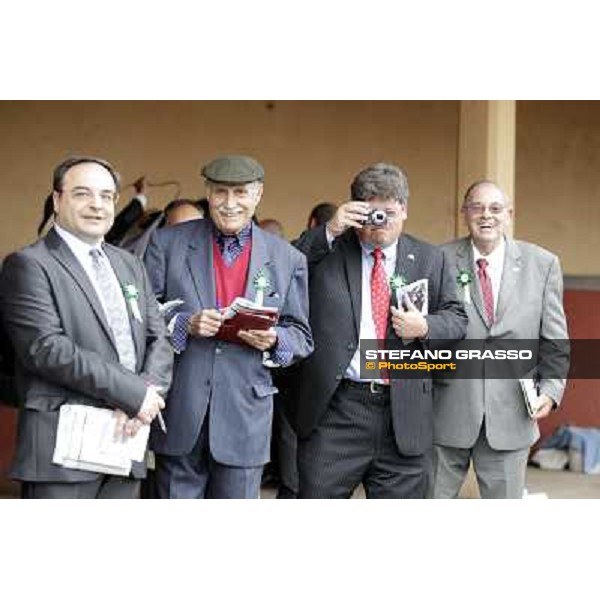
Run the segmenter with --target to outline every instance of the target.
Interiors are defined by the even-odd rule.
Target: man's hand
[[[116,439],[127,436],[131,437],[135,436],[143,424],[138,418],[129,419],[126,414],[121,409],[116,409],[115,412],[116,423],[114,435]]]
[[[407,298],[407,308],[400,306],[401,308],[391,307],[392,320],[392,324],[394,331],[399,338],[409,339],[416,338],[425,338],[428,332],[428,324],[424,317]]]
[[[327,230],[334,238],[340,235],[349,228],[353,227],[358,229],[362,228],[363,224],[367,217],[370,211],[369,203],[365,202],[359,202],[351,201],[340,205],[332,218],[326,225]]]
[[[265,351],[273,347],[277,341],[277,334],[275,329],[273,327],[267,330],[240,330],[237,335],[247,344],[261,351]]]
[[[144,400],[139,412],[136,417],[143,423],[149,425],[153,420],[161,409],[165,408],[165,403],[163,399],[159,394],[157,388],[153,386],[148,386]]]
[[[545,394],[540,395],[540,400],[544,400],[542,404],[536,413],[534,417],[537,420],[543,419],[549,415],[552,410],[554,405],[554,401],[550,397]]]
[[[191,317],[188,323],[188,333],[193,336],[198,337],[214,337],[220,328],[224,318],[222,313],[215,309],[204,309]]]

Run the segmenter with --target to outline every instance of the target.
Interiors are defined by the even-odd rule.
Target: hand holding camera
[[[385,211],[380,209],[374,210],[368,202],[350,201],[339,206],[336,212],[330,221],[326,225],[328,232],[335,238],[345,232],[348,228],[353,227],[357,229],[361,229],[366,226],[375,227],[385,227],[388,221],[388,217]]]

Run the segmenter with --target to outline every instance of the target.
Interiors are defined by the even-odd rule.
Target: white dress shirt
[[[373,318],[371,300],[371,276],[374,262],[374,258],[372,254],[374,247],[361,244],[361,261],[362,265],[361,282],[361,318],[359,334],[359,339],[377,339],[377,335]],[[397,242],[386,247],[382,247],[382,251],[384,256],[384,266],[388,280],[391,278],[395,270],[397,249]],[[357,348],[349,365],[345,373],[345,377],[355,381],[363,381],[360,376],[360,367],[361,363],[360,350],[361,349]]]
[[[55,223],[54,228],[57,233],[67,245],[78,261],[86,273],[93,287],[106,315],[107,311],[102,294],[97,281],[90,252],[93,249],[98,249],[102,255],[106,260],[114,279],[115,284],[121,289],[121,285],[116,276],[108,258],[102,249],[101,242],[92,245],[85,242]],[[124,297],[120,294],[119,298],[123,305],[123,310],[127,310]]]

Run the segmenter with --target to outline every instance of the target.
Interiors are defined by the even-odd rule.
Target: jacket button
[[[216,354],[218,355],[222,354],[223,350],[221,348],[217,347],[215,351]]]

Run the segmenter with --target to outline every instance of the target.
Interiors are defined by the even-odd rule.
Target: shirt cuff
[[[181,353],[186,349],[188,334],[188,325],[189,321],[192,316],[192,313],[177,313],[169,322],[167,328],[171,338],[171,344],[176,354],[177,353]]]
[[[284,367],[290,365],[293,359],[293,351],[290,344],[289,335],[285,328],[281,328],[277,327],[277,341],[275,346],[270,350],[270,357],[268,360],[267,366],[278,367]]]
[[[138,200],[142,206],[143,209],[145,210],[148,204],[148,200],[146,196],[143,194],[138,194],[133,198]]]
[[[326,225],[325,228],[325,234],[327,243],[330,249],[334,246],[333,245],[335,238],[329,231]]]

